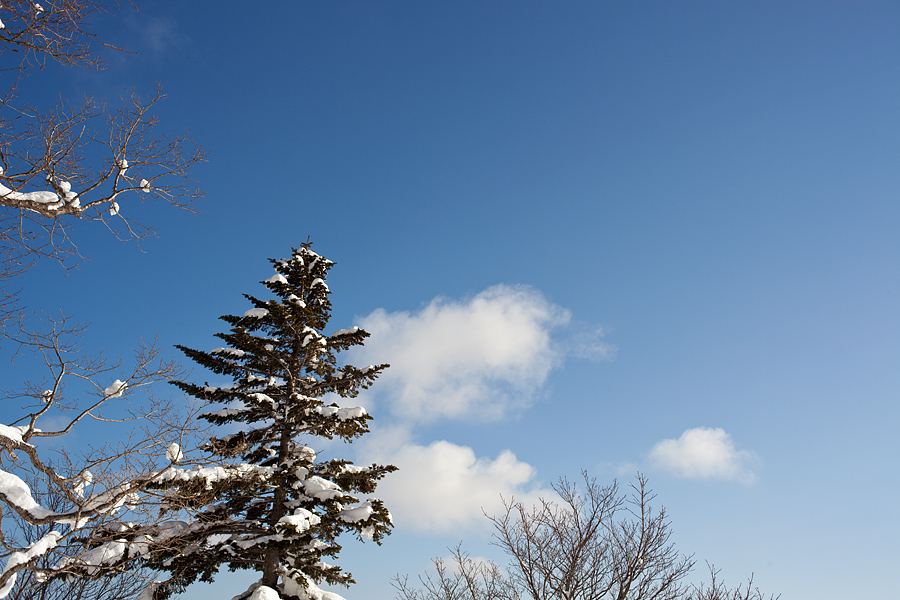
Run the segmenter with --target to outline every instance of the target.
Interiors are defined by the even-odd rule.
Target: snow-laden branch
[[[155,93],[145,101],[132,91],[117,111],[110,112],[89,100],[75,110],[63,104],[44,114],[30,109],[29,128],[14,135],[0,132],[0,206],[20,211],[37,226],[44,219],[55,219],[68,216],[107,222],[108,217],[119,216],[129,236],[142,237],[144,228],[121,214],[118,203],[124,194],[141,192],[183,208],[190,208],[191,201],[201,195],[189,179],[189,171],[206,157],[186,136],[168,136],[157,133],[158,120],[151,111],[165,97],[158,86]],[[93,123],[105,116],[105,135],[91,129]]]
[[[138,527],[156,526],[157,518],[146,519],[152,513],[144,508],[153,502],[153,493],[147,492],[159,475],[184,458],[183,443],[189,439],[196,408],[181,416],[169,400],[159,401],[149,395],[141,412],[126,412],[119,400],[158,381],[165,381],[181,372],[174,362],[162,360],[153,344],[138,348],[131,370],[124,371],[121,362],[111,363],[86,355],[74,341],[83,329],[69,325],[67,318],[46,319],[38,332],[21,332],[8,338],[20,344],[19,359],[32,355],[44,363],[50,380],[26,383],[21,391],[6,394],[8,403],[13,400],[26,401],[23,413],[0,425],[0,500],[5,514],[14,516],[15,532],[45,531],[30,543],[0,537],[0,559],[5,555],[7,564],[0,576],[0,598],[10,591],[18,572],[27,571],[44,578],[73,572],[83,551],[91,561],[102,555],[101,565],[115,565],[115,536],[106,541],[100,531],[115,531],[122,514],[130,514]],[[88,455],[77,458],[64,451],[52,463],[36,443],[40,437],[65,435],[85,418],[107,421],[140,419],[144,429],[132,439],[90,450]],[[67,556],[73,559],[53,568],[50,555]],[[58,422],[64,418],[63,426],[47,430],[41,429],[42,422]],[[86,538],[92,546],[76,551],[77,538]],[[76,393],[67,393],[67,381]],[[52,501],[51,508],[40,499]]]
[[[0,469],[0,500],[20,515],[33,524],[40,524],[53,519],[57,516],[55,512],[49,510],[39,505],[33,498],[30,487],[20,478],[14,474]]]

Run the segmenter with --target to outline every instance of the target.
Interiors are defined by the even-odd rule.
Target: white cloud
[[[377,493],[389,508],[398,527],[433,533],[458,533],[464,530],[487,530],[490,524],[482,511],[490,515],[497,514],[502,507],[501,496],[533,503],[540,495],[547,496],[551,491],[538,489],[534,480],[536,472],[532,466],[519,460],[510,450],[504,450],[495,458],[478,458],[472,448],[445,441],[436,441],[424,446],[409,442],[407,431],[401,428],[374,431],[365,444],[363,464],[372,461],[397,465],[400,469],[379,482]]]
[[[465,301],[437,298],[417,312],[387,312],[380,308],[364,318],[359,323],[372,334],[364,346],[353,350],[349,359],[356,364],[388,362],[392,365],[379,379],[374,392],[388,401],[394,414],[406,421],[432,421],[439,418],[464,418],[499,419],[511,409],[527,406],[544,383],[551,369],[561,363],[564,354],[551,338],[551,329],[567,324],[570,318],[569,312],[551,303],[539,292],[530,288],[496,285]]]
[[[358,321],[371,335],[364,345],[348,352],[348,362],[357,365],[387,363],[391,365],[359,402],[371,408],[373,401],[390,410],[395,427],[376,429],[357,446],[361,465],[371,462],[396,465],[400,469],[381,480],[377,492],[391,510],[398,527],[428,532],[455,533],[468,529],[486,533],[491,526],[483,513],[496,514],[502,509],[501,496],[531,503],[555,493],[536,484],[534,468],[506,449],[494,457],[479,456],[473,448],[442,440],[423,445],[415,442],[411,433],[417,425],[443,419],[499,419],[513,410],[527,407],[545,384],[550,371],[569,357],[600,359],[612,357],[615,349],[602,342],[602,329],[583,327],[565,329],[571,319],[568,311],[548,301],[541,293],[529,287],[496,285],[464,301],[436,298],[416,312],[392,312],[379,309]]]
[[[748,464],[754,460],[753,452],[736,449],[730,435],[721,428],[709,428],[699,427],[684,431],[678,439],[665,439],[654,445],[649,454],[649,459],[654,466],[681,477],[695,479],[718,479],[738,481],[751,484],[755,477]]]

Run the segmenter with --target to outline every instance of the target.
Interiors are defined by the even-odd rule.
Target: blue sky
[[[890,597],[898,559],[900,332],[900,145],[900,6],[887,2],[306,2],[265,3],[146,1],[95,20],[95,32],[137,54],[113,55],[106,71],[34,75],[25,91],[43,97],[91,95],[110,102],[130,87],[148,93],[157,79],[169,97],[158,113],[166,129],[189,132],[211,155],[195,174],[206,194],[194,215],[160,204],[119,203],[158,233],[139,249],[90,224],[78,224],[76,241],[89,260],[67,275],[53,264],[42,265],[25,279],[24,297],[34,309],[63,310],[92,323],[86,347],[127,355],[141,337],[199,348],[213,347],[219,315],[247,309],[242,293],[260,293],[270,257],[282,257],[310,236],[316,250],[337,263],[330,279],[335,329],[361,323],[374,334],[363,358],[395,365],[363,400],[375,417],[371,439],[334,452],[395,461],[402,470],[383,486],[398,527],[381,548],[347,542],[342,563],[359,581],[345,597],[388,600],[394,573],[419,573],[461,539],[473,554],[499,559],[479,508],[494,509],[500,493],[533,498],[560,476],[576,477],[583,468],[604,481],[644,472],[670,514],[679,550],[716,564],[734,585],[753,572],[761,588],[791,598]],[[186,598],[226,598],[247,580],[226,573],[215,586],[196,586]],[[26,367],[20,358],[3,379]]]

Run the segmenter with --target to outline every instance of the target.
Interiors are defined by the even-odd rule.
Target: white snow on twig
[[[51,191],[46,191],[42,190],[30,192],[20,192],[12,190],[4,185],[0,184],[0,198],[18,201],[26,201],[47,204],[49,208],[58,208],[62,206],[58,195]]]
[[[0,495],[4,496],[6,502],[20,510],[27,513],[37,519],[42,519],[47,517],[54,516],[58,514],[39,505],[32,497],[30,488],[22,479],[15,475],[4,470],[0,470]]]
[[[208,416],[211,417],[218,417],[222,418],[234,416],[250,412],[250,411],[243,409],[239,409],[228,408],[215,411],[213,411],[202,413],[197,416],[202,417]]]
[[[73,488],[73,490],[78,496],[83,498],[83,492],[84,488],[92,483],[93,479],[92,473],[88,470],[84,470],[80,475],[78,482]]]
[[[264,393],[258,392],[248,394],[248,397],[259,403],[264,404],[262,403],[268,404],[273,407],[275,407],[276,403],[274,399]]]
[[[211,354],[226,354],[231,355],[237,357],[243,357],[246,353],[242,350],[230,348],[215,348],[211,350]]]
[[[369,499],[356,507],[342,509],[340,512],[340,517],[344,522],[355,523],[368,520],[375,511]]]
[[[0,437],[4,437],[18,443],[24,443],[22,436],[28,429],[28,426],[8,426],[4,424],[0,424]]]
[[[52,210],[64,207],[64,200],[69,202],[72,207],[77,208],[81,205],[77,197],[78,193],[71,191],[71,183],[67,181],[60,181],[58,186],[63,195],[62,199],[55,192],[48,190],[40,190],[28,192],[24,192],[14,191],[0,183],[0,198],[16,201],[32,202],[45,205],[45,209]]]
[[[327,417],[335,415],[341,421],[359,418],[367,414],[364,407],[348,407],[344,408],[335,406],[321,406],[314,409],[320,414]]]
[[[288,576],[283,576],[283,591],[286,596],[299,598],[301,600],[345,600],[344,597],[336,593],[327,591],[321,589],[311,580],[298,573],[300,580],[296,580]],[[280,596],[271,597],[263,595],[258,598],[251,596],[250,600],[277,600]],[[261,589],[272,589],[261,587],[254,591],[254,595]]]
[[[303,533],[321,521],[320,517],[316,515],[308,510],[301,508],[296,508],[293,514],[282,517],[278,523],[284,523],[299,534]]]
[[[204,480],[209,488],[214,483],[230,478],[254,476],[263,479],[268,479],[274,471],[274,467],[261,467],[243,463],[238,465],[225,467],[220,466],[208,467],[202,467],[196,465],[190,469],[180,469],[171,467],[160,472],[154,478],[155,482],[178,481],[188,481],[196,479]]]
[[[121,397],[124,392],[127,388],[127,384],[120,380],[116,379],[110,386],[104,389],[104,393],[107,398],[116,398]]]
[[[58,523],[70,526],[74,529],[79,529],[88,523],[94,514],[108,514],[116,512],[123,508],[131,508],[139,499],[138,495],[130,491],[133,485],[129,482],[124,482],[92,496],[80,507],[68,513],[55,513],[56,517],[54,520]],[[87,477],[88,484],[92,479],[91,473],[87,472],[82,474],[83,481]]]
[[[176,463],[180,461],[183,456],[183,453],[178,443],[173,442],[167,447],[166,458],[171,462]]]
[[[5,567],[0,575],[18,566],[44,554],[56,546],[58,542],[62,532],[52,531],[46,535],[32,545],[24,552],[13,552],[8,559]],[[5,585],[0,589],[0,598],[6,598],[11,591],[16,581],[16,574],[13,574],[7,581]]]
[[[77,193],[71,191],[71,186],[70,182],[66,181],[60,181],[58,185],[59,189],[63,192],[63,196],[65,200],[70,200],[74,199],[77,195]],[[80,203],[77,201],[72,204],[77,207]]]
[[[117,541],[108,542],[85,552],[77,557],[67,557],[60,561],[58,568],[63,568],[69,565],[74,565],[84,567],[89,576],[99,571],[99,565],[113,564],[122,559],[129,548],[129,544],[125,541],[115,540]]]
[[[262,308],[254,308],[249,310],[244,313],[243,317],[248,318],[262,318],[268,315],[269,310]]]
[[[309,496],[321,500],[327,500],[342,496],[344,495],[339,486],[333,482],[322,478],[318,476],[313,476],[303,481],[304,493]]]
[[[354,334],[359,331],[359,327],[355,326],[348,329],[342,329],[335,332],[331,337],[336,337],[345,335]]]

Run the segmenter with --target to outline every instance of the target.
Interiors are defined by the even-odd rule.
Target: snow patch
[[[344,522],[355,523],[368,520],[371,516],[375,512],[370,500],[367,501],[354,508],[345,508],[340,511],[340,517]]]
[[[24,552],[13,552],[8,559],[6,565],[0,575],[1,575],[21,564],[26,563],[31,560],[44,554],[56,546],[62,532],[52,531],[33,544]],[[4,598],[8,596],[16,581],[16,573],[14,573],[0,590],[0,598]]]
[[[258,393],[254,393],[247,395],[252,399],[260,403],[266,403],[274,407],[276,403],[271,397],[263,393],[256,392]]]
[[[223,418],[235,416],[246,413],[251,412],[243,409],[232,409],[223,409],[216,411],[212,411],[199,414],[198,417],[216,417]]]
[[[302,600],[345,600],[343,597],[335,593],[322,590],[311,581],[299,574],[306,581],[297,581],[283,574],[283,593],[288,596],[296,597]]]
[[[73,486],[73,490],[79,497],[83,498],[83,492],[85,487],[90,485],[93,480],[93,476],[90,470],[84,470],[80,475],[77,483]]]
[[[173,442],[167,447],[166,457],[170,462],[175,463],[179,462],[183,457],[183,453],[181,449],[179,444]]]
[[[251,595],[248,600],[280,600],[281,597],[276,590],[266,586],[259,586]]]
[[[22,436],[28,429],[28,426],[8,426],[4,424],[0,424],[0,437],[4,437],[20,444],[24,443]]]
[[[6,501],[18,509],[29,514],[36,519],[42,519],[48,517],[59,514],[42,507],[32,497],[30,488],[22,479],[15,475],[4,470],[0,470],[0,495],[4,496]]]
[[[338,419],[342,421],[359,418],[367,414],[365,408],[361,407],[348,407],[344,408],[336,406],[321,406],[316,408],[316,412],[324,416],[328,417],[336,415]]]
[[[256,477],[262,479],[268,479],[274,472],[274,467],[264,467],[243,463],[238,465],[225,467],[220,466],[206,467],[195,466],[189,469],[180,469],[171,467],[160,472],[154,477],[154,482],[179,481],[189,481],[193,479],[203,479],[209,489],[215,483],[231,478]]]
[[[226,354],[240,358],[241,357],[245,356],[246,353],[242,350],[230,348],[215,348],[211,350],[211,354]]]
[[[63,559],[57,567],[62,568],[71,564],[83,567],[86,567],[86,572],[91,575],[99,571],[100,565],[113,564],[119,561],[125,556],[129,546],[124,540],[116,540],[102,545],[87,551],[77,557]]]
[[[344,495],[339,486],[333,482],[329,481],[317,476],[313,476],[303,481],[304,493],[309,496],[321,500],[328,500],[340,497]]]
[[[121,397],[124,392],[127,388],[127,384],[120,380],[116,379],[110,386],[104,389],[104,395],[108,398],[116,398]]]
[[[290,528],[295,530],[297,534],[302,534],[321,521],[320,517],[308,510],[301,508],[297,508],[292,515],[286,515],[279,520],[279,523],[283,523]]]
[[[360,328],[356,326],[346,329],[342,329],[335,332],[331,337],[336,337],[345,335],[354,334],[358,332]]]
[[[56,193],[49,191],[20,192],[12,190],[4,185],[0,184],[0,197],[11,200],[18,201],[26,201],[49,205],[48,208],[59,208],[63,205]]]

